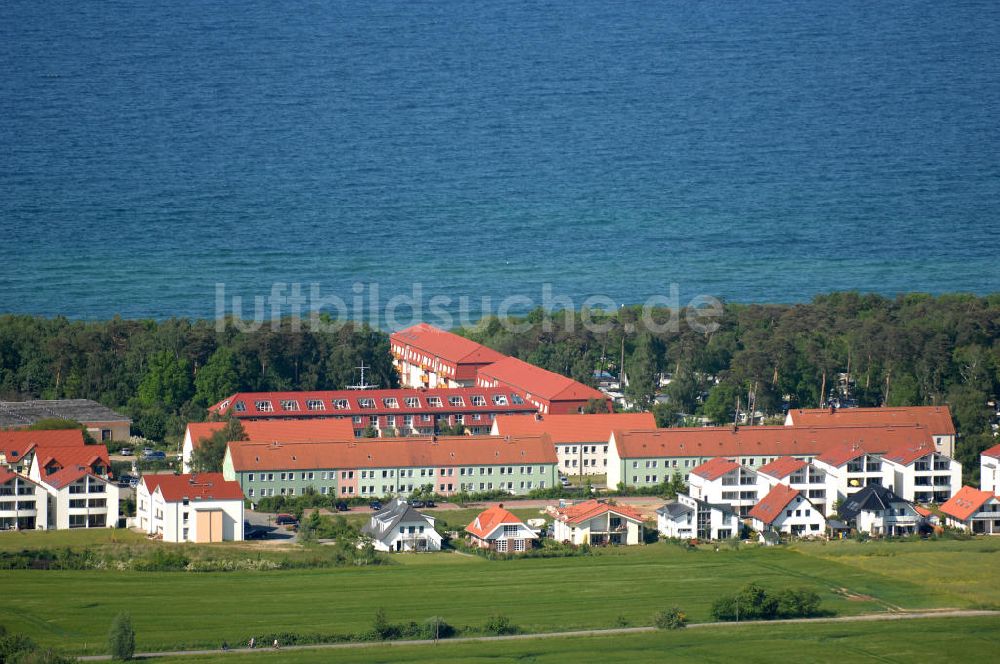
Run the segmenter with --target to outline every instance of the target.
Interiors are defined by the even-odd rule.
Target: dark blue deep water
[[[605,294],[617,302],[638,302],[678,284],[682,303],[702,292],[738,301],[798,302],[831,290],[1000,292],[1000,2],[978,2],[619,2],[603,0],[568,2],[307,2],[168,0],[157,2],[4,0],[0,5],[0,311],[79,317],[214,316],[217,282],[231,295],[268,295],[274,282],[318,283],[322,293],[352,300],[354,283],[378,283],[382,301],[422,283],[424,303],[435,294],[493,300],[516,293],[540,305],[543,282],[578,306],[588,295]]]

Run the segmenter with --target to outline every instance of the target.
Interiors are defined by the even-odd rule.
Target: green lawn
[[[767,662],[784,661],[802,664],[817,662],[896,662],[908,664],[927,662],[986,662],[1000,647],[1000,617],[977,618],[943,618],[871,623],[740,626],[583,638],[560,638],[465,644],[447,644],[402,647],[379,645],[364,649],[279,652],[157,660],[167,663],[205,664],[209,662],[274,662],[279,661],[356,663],[428,664],[441,661],[500,664],[529,662],[538,664],[572,662],[579,664],[604,664],[611,661],[627,661],[633,664],[659,664],[663,662]]]
[[[535,632],[650,624],[653,612],[676,604],[695,621],[708,621],[713,600],[753,580],[770,588],[807,587],[821,593],[825,608],[842,615],[884,611],[887,604],[907,608],[982,606],[988,598],[1000,596],[1000,577],[993,566],[975,565],[980,591],[938,582],[969,563],[995,557],[993,542],[978,541],[893,543],[892,555],[853,555],[862,546],[851,542],[769,549],[756,548],[688,551],[670,544],[607,550],[588,557],[494,561],[452,553],[395,556],[393,565],[377,567],[222,573],[61,571],[3,571],[7,594],[0,606],[0,623],[49,645],[71,652],[101,652],[107,628],[116,612],[128,609],[133,614],[140,651],[243,642],[252,634],[287,631],[305,634],[347,634],[369,629],[376,606],[385,608],[391,621],[421,621],[435,614],[458,626],[480,627],[492,612],[503,612],[524,631]]]

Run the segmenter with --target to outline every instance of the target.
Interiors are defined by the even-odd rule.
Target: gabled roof
[[[241,424],[249,440],[263,442],[349,441],[354,440],[354,425],[350,419],[327,418],[323,419],[297,420],[244,420]],[[191,423],[187,425],[193,449],[197,449],[202,441],[225,427],[225,422],[213,422]]]
[[[527,417],[520,415],[498,415],[495,420],[495,429],[499,435],[535,435],[546,433],[550,435],[554,444],[585,443],[607,443],[613,430],[618,429],[639,429],[656,428],[655,418],[652,413],[616,413],[543,415],[539,413],[532,417]]]
[[[57,400],[0,401],[0,427],[15,426],[27,426],[43,419],[67,419],[82,423],[109,422],[131,423],[131,419],[89,399],[63,399]]]
[[[82,431],[78,429],[70,429],[66,430],[41,430],[37,431],[19,430],[0,430],[0,453],[4,453],[8,464],[19,460],[35,447],[83,447],[85,443]]]
[[[537,408],[527,403],[517,391],[503,387],[464,387],[460,388],[412,388],[361,390],[263,392],[239,392],[208,408],[209,412],[221,415],[230,415],[240,418],[295,419],[340,418],[362,415],[367,416],[472,413],[532,413]],[[309,409],[309,401],[319,402],[323,409]],[[432,406],[430,396],[440,400],[441,406]],[[460,405],[451,405],[450,400],[454,397],[461,399]],[[371,400],[372,407],[364,407],[361,400]],[[270,405],[263,410],[257,408],[260,401]],[[413,406],[407,405],[408,400],[415,400]]]
[[[848,443],[831,448],[816,457],[816,461],[820,461],[833,467],[839,467],[858,458],[870,453],[870,452],[860,445]]]
[[[940,511],[961,521],[965,521],[975,513],[988,501],[997,497],[989,491],[981,491],[969,486],[964,486],[940,507]]]
[[[981,456],[984,456],[993,458],[1000,459],[1000,443],[987,449],[981,452]]]
[[[729,459],[721,457],[717,457],[699,465],[691,470],[691,474],[710,480],[718,479],[727,473],[740,468],[740,465]]]
[[[757,472],[774,478],[781,479],[786,477],[808,465],[806,461],[788,456],[780,457],[769,463],[757,469]]]
[[[556,511],[556,518],[565,523],[570,524],[581,523],[606,513],[610,513],[642,523],[643,519],[641,514],[635,510],[625,505],[611,505],[606,502],[592,499],[581,503],[561,508]]]
[[[4,484],[11,480],[16,478],[33,485],[37,485],[37,483],[25,476],[11,471],[0,465],[0,484]]]
[[[479,539],[486,539],[498,528],[503,525],[520,525],[527,529],[527,526],[517,517],[507,510],[501,505],[497,505],[489,508],[480,513],[466,528],[467,531]]]
[[[861,511],[886,510],[893,504],[903,503],[912,507],[912,503],[903,499],[886,487],[879,485],[868,485],[857,492],[847,497],[841,504],[838,510],[838,515],[847,522],[856,518]]]
[[[920,406],[916,407],[850,408],[834,409],[795,409],[788,412],[795,426],[821,425],[825,426],[834,425],[900,425],[919,424],[928,429],[932,435],[955,435],[955,429],[948,406]]]
[[[39,469],[43,469],[53,463],[64,468],[72,466],[92,466],[95,462],[99,462],[106,468],[110,470],[110,459],[106,445],[86,445],[78,447],[39,447],[36,452],[36,460]]]
[[[478,370],[479,377],[507,385],[536,397],[549,401],[583,401],[594,399],[606,401],[608,397],[601,392],[567,377],[538,367],[513,357],[506,357]]]
[[[814,427],[780,426],[671,428],[624,431],[615,430],[614,437],[620,458],[696,457],[809,456],[821,454],[832,448],[857,444],[874,453],[882,452],[902,443],[919,440],[933,441],[927,429],[916,425],[903,426],[848,426]]]
[[[696,510],[691,507],[674,500],[668,502],[656,510],[657,514],[671,518],[677,518],[677,517],[692,513]]]
[[[392,531],[400,523],[405,523],[419,521],[426,522],[428,526],[433,527],[433,519],[415,509],[406,500],[394,499],[391,503],[371,516],[370,522],[364,525],[361,530],[364,533],[380,536]]]
[[[50,475],[42,477],[41,482],[54,488],[59,489],[86,476],[89,476],[102,482],[107,482],[104,479],[94,474],[88,466],[78,465],[69,465]]]
[[[766,524],[771,524],[777,519],[790,503],[799,496],[800,491],[784,484],[778,484],[748,512],[748,516],[759,520]]]
[[[425,323],[420,323],[390,335],[390,341],[421,350],[429,356],[440,358],[456,366],[463,364],[488,364],[505,357],[503,354],[464,337],[455,334]]]
[[[886,451],[882,456],[883,459],[905,466],[912,464],[919,459],[936,452],[936,448],[932,445],[923,442],[918,443],[910,443],[901,445]]]
[[[238,500],[243,501],[243,492],[238,482],[225,480],[221,473],[198,473],[196,474],[157,474],[143,475],[142,481],[146,486],[148,491],[151,495],[158,489],[166,502],[179,502],[186,498],[190,501],[205,501]]]
[[[227,449],[236,472],[263,470],[390,468],[405,467],[449,467],[463,465],[495,465],[554,464],[558,462],[554,446],[547,436],[500,437],[488,436],[411,437],[363,439],[353,442],[312,442],[274,443],[247,441],[230,442]]]

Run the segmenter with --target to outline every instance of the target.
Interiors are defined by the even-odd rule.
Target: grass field
[[[1000,648],[1000,617],[976,617],[862,623],[732,626],[601,637],[540,639],[519,641],[398,647],[381,645],[359,650],[322,650],[197,657],[174,658],[157,661],[193,664],[295,661],[308,664],[333,661],[346,664],[382,663],[407,664],[428,664],[441,661],[497,664],[516,663],[556,664],[569,661],[581,664],[603,664],[607,662],[627,661],[633,664],[658,664],[662,662],[766,662],[785,661],[800,664],[815,662],[897,662],[906,664],[928,662],[987,662]]]
[[[141,651],[244,642],[250,635],[277,632],[326,635],[354,633],[369,629],[375,609],[384,606],[391,622],[418,621],[438,614],[454,625],[479,628],[494,611],[504,613],[526,633],[650,624],[653,612],[676,604],[695,621],[710,621],[710,606],[717,596],[734,592],[751,579],[770,588],[807,587],[822,594],[824,608],[842,615],[884,611],[895,606],[911,609],[942,607],[968,608],[1000,605],[1000,575],[994,570],[1000,540],[968,541],[804,544],[789,548],[704,549],[691,551],[666,543],[626,549],[609,549],[587,557],[493,561],[455,553],[394,556],[392,565],[376,567],[216,573],[76,571],[3,571],[7,595],[0,605],[0,624],[64,651],[102,653],[106,632],[116,612],[131,610]],[[82,539],[99,537],[90,533],[70,533]]]

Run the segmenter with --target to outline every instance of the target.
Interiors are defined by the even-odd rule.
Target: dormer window
[[[493,396],[493,401],[495,405],[500,406],[508,406],[507,396],[503,394],[498,394]]]
[[[430,407],[434,407],[439,408],[443,406],[442,401],[440,397],[434,396],[427,397],[427,402]]]
[[[484,396],[480,395],[471,395],[471,402],[473,406],[486,406],[486,400]]]
[[[234,407],[235,412],[241,413],[246,412],[246,405],[244,401],[240,400],[235,402]]]
[[[449,399],[449,405],[456,407],[465,407],[465,402],[462,396],[450,396]]]
[[[274,408],[272,402],[268,400],[258,400],[254,403],[258,412],[273,412]]]
[[[332,402],[334,409],[341,410],[350,410],[350,404],[348,399],[334,399]]]
[[[307,410],[312,411],[325,411],[325,405],[323,401],[319,399],[307,399],[306,404]]]
[[[384,407],[394,409],[398,409],[399,407],[398,400],[394,397],[387,397],[382,399]]]
[[[283,411],[295,412],[299,411],[299,403],[295,400],[281,400],[280,404]]]
[[[375,409],[375,400],[372,398],[359,398],[358,403],[359,407],[363,409]]]

